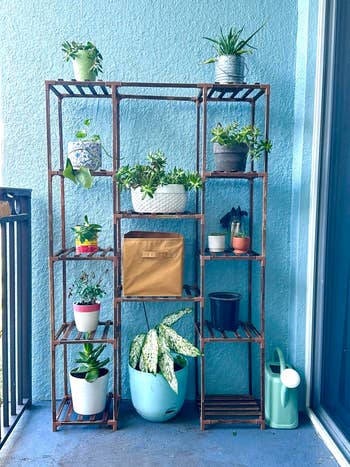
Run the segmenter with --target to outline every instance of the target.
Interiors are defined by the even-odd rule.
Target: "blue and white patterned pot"
[[[74,169],[79,169],[80,167],[84,167],[94,171],[100,169],[102,162],[102,158],[101,143],[92,141],[88,142],[74,141],[76,142],[68,142],[68,156],[71,161],[72,165]]]

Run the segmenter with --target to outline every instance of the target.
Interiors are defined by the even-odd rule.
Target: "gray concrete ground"
[[[338,466],[335,461],[308,421],[302,419],[299,428],[295,430],[283,430],[267,429],[263,431],[254,427],[216,426],[200,432],[197,411],[192,403],[186,403],[180,414],[172,420],[162,424],[148,422],[139,417],[128,402],[123,402],[121,407],[119,429],[116,433],[105,427],[64,427],[54,434],[51,430],[51,415],[49,402],[34,403],[32,408],[26,412],[8,441],[0,452],[0,465],[5,467],[33,466],[38,467],[61,466],[93,466],[182,467],[251,466],[255,467],[322,466]]]

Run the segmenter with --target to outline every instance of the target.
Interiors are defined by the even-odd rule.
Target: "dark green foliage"
[[[89,223],[87,215],[85,215],[84,218],[84,224],[73,227],[71,229],[75,234],[76,239],[77,239],[82,243],[87,240],[89,241],[96,240],[99,232],[100,232],[102,227],[98,224],[91,224]]]
[[[64,59],[68,62],[70,59],[75,60],[79,51],[87,51],[88,55],[93,61],[90,70],[96,73],[103,72],[102,65],[103,58],[101,54],[97,48],[94,44],[88,41],[86,44],[80,43],[74,41],[70,42],[66,41],[62,43],[62,50],[64,53]]]
[[[152,198],[154,193],[159,186],[163,186],[169,184],[179,184],[184,185],[185,190],[198,189],[202,188],[202,181],[200,176],[197,172],[192,173],[176,167],[170,171],[166,171],[166,157],[162,151],[159,150],[155,152],[150,152],[147,156],[148,164],[144,165],[138,163],[133,167],[127,165],[119,169],[115,176],[120,190],[140,187],[144,197],[147,195]]]
[[[74,302],[81,305],[90,304],[95,304],[98,298],[102,298],[106,293],[101,287],[102,280],[102,276],[97,280],[94,272],[88,273],[83,270],[80,276],[72,285],[69,290],[68,296],[70,297],[74,296]],[[109,270],[105,270],[105,274],[107,274]]]
[[[103,368],[109,361],[109,357],[102,361],[97,360],[101,354],[106,346],[105,344],[99,344],[98,346],[94,347],[92,343],[83,343],[83,351],[79,351],[79,358],[74,361],[80,365],[72,370],[72,373],[86,373],[85,378],[86,381],[91,382],[95,381],[99,376],[99,370]]]

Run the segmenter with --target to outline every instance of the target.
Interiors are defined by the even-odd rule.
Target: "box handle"
[[[142,254],[142,258],[159,258],[157,259],[166,258],[170,258],[174,257],[174,254],[168,251],[143,251]]]

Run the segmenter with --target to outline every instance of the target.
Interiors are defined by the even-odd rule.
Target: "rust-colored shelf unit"
[[[250,124],[255,124],[256,102],[263,98],[264,137],[269,138],[270,86],[263,84],[220,85],[209,83],[190,84],[172,83],[144,83],[107,81],[85,82],[56,80],[46,82],[46,106],[48,162],[49,236],[50,296],[52,375],[52,400],[53,430],[62,425],[100,424],[109,425],[116,431],[118,422],[119,401],[121,397],[121,307],[123,302],[193,302],[195,309],[195,338],[203,354],[196,369],[196,378],[201,431],[211,424],[253,424],[265,429],[264,402],[265,327],[265,269],[267,178],[268,159],[265,152],[260,172],[255,171],[253,161],[247,172],[219,172],[207,170],[207,138],[208,102],[230,102],[245,103],[250,106]],[[65,180],[62,173],[64,166],[62,100],[67,99],[112,99],[112,170],[94,171],[93,176],[113,177],[120,165],[120,102],[125,99],[171,101],[185,101],[194,103],[196,111],[196,153],[195,168],[201,175],[205,187],[196,195],[194,212],[186,212],[182,214],[139,214],[121,209],[120,195],[114,180],[112,186],[113,212],[112,216],[114,225],[113,246],[99,250],[95,255],[76,255],[73,247],[66,244],[65,195]],[[85,342],[84,336],[76,330],[74,322],[67,322],[66,306],[67,286],[66,261],[82,261],[109,261],[113,263],[114,283],[113,315],[108,322],[99,323],[98,330],[88,339],[93,342],[104,342],[113,346],[113,391],[109,395],[105,412],[97,417],[82,417],[73,412],[67,382],[67,346]],[[174,219],[180,222],[195,221],[195,231],[196,259],[193,274],[195,284],[185,287],[182,297],[123,297],[121,278],[121,223],[123,219]],[[249,186],[249,234],[253,237],[254,217],[254,181],[260,179],[262,185],[261,208],[261,251],[238,256],[229,250],[219,254],[211,253],[205,248],[206,205],[205,196],[210,190],[211,179],[230,179],[234,188],[235,180],[246,180]],[[247,264],[248,296],[248,308],[247,321],[241,322],[236,332],[216,331],[204,317],[205,293],[205,265],[212,261],[239,261]],[[206,343],[245,343],[248,347],[248,393],[236,395],[206,394]],[[51,99],[57,99],[58,121],[59,167],[52,167],[51,112]],[[54,252],[54,215],[53,178],[59,176],[60,194],[60,248]],[[64,394],[62,401],[56,405],[56,346],[63,346],[64,374],[63,388]],[[56,330],[57,314],[55,310],[55,263],[62,263],[62,321]],[[253,275],[252,266],[254,262],[260,263],[259,322],[253,324]],[[252,344],[260,348],[260,395],[256,398],[253,393],[253,361]]]

